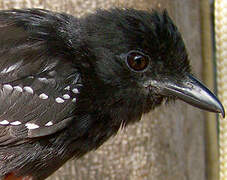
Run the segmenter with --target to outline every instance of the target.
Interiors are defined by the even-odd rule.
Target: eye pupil
[[[149,57],[139,52],[129,52],[129,54],[127,56],[127,63],[129,67],[130,68],[135,71],[142,71],[146,69],[149,63]]]

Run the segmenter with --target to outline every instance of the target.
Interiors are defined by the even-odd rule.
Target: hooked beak
[[[153,81],[150,85],[158,88],[160,92],[158,92],[162,95],[167,96],[173,96],[178,98],[196,107],[212,112],[221,113],[224,118],[225,114],[225,111],[223,106],[221,103],[213,93],[200,82],[195,78],[191,75],[187,75],[187,76],[184,80],[179,83],[170,81],[164,82]]]

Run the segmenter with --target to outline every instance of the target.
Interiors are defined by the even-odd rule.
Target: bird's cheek
[[[143,112],[146,113],[147,113],[159,106],[163,103],[163,99],[164,99],[162,96],[149,94],[149,96],[147,96],[146,102],[146,106],[144,106],[144,108]]]

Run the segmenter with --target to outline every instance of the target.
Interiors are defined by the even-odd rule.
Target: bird
[[[166,10],[138,10],[131,8],[112,8],[105,10],[100,8],[95,12],[79,18],[65,13],[60,13],[42,9],[13,9],[0,11],[0,160],[0,177],[4,180],[44,180],[71,158],[79,158],[90,151],[98,148],[111,137],[117,134],[118,130],[136,122],[140,121],[142,115],[147,113],[164,103],[172,102],[179,99],[198,108],[213,112],[220,113],[225,117],[225,111],[223,106],[216,96],[192,74],[189,57],[181,34]]]

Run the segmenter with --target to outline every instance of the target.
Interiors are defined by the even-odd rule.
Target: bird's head
[[[153,11],[149,13],[144,11],[130,9],[126,10],[117,9],[113,9],[108,11],[99,10],[95,16],[88,16],[84,21],[84,30],[86,33],[88,49],[93,55],[90,59],[91,66],[94,70],[91,78],[95,78],[97,83],[109,88],[110,96],[119,96],[119,93],[126,98],[131,99],[142,104],[144,112],[154,108],[162,103],[163,100],[180,99],[199,108],[214,112],[220,112],[224,117],[224,108],[217,98],[202,84],[191,75],[190,65],[185,46],[180,33],[168,15],[166,11],[160,12]],[[140,97],[143,101],[138,100]]]

